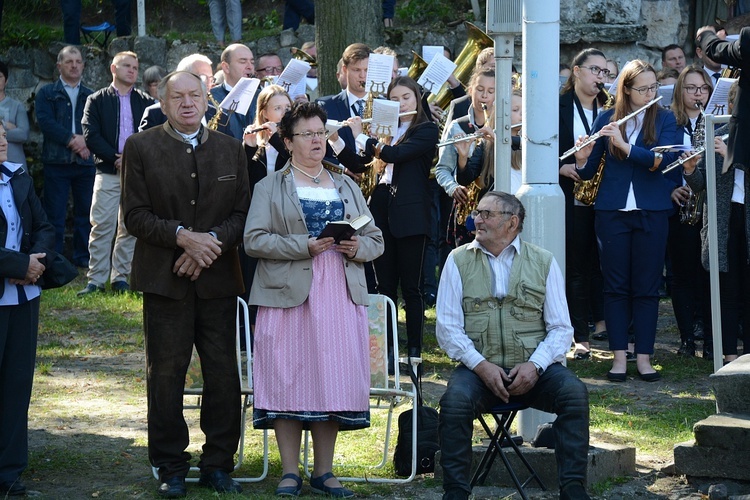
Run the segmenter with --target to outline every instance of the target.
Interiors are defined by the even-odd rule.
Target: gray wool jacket
[[[727,252],[729,233],[729,225],[731,210],[731,200],[734,183],[734,175],[735,167],[731,166],[726,173],[722,174],[724,159],[721,155],[716,154],[716,189],[717,211],[718,249],[719,272],[728,272]],[[696,193],[706,188],[705,166],[705,160],[701,158],[692,175],[683,175],[691,189]],[[704,204],[703,219],[703,225],[701,229],[702,251],[702,263],[705,269],[709,270],[708,237],[708,208]],[[746,243],[750,256],[750,210],[746,210],[745,219]],[[750,173],[746,173],[744,179],[745,204],[747,205],[750,192]],[[715,136],[720,136],[729,133],[728,125],[724,125],[715,131]]]

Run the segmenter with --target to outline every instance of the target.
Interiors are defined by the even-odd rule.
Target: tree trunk
[[[366,44],[373,49],[383,44],[384,36],[382,17],[382,5],[381,0],[315,0],[315,25],[318,67],[318,76],[321,96],[335,94],[341,91],[335,76],[337,63],[346,47],[352,43],[361,42]]]

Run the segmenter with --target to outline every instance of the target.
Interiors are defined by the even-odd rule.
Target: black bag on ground
[[[397,476],[408,477],[411,473],[412,455],[411,457],[413,429],[412,425],[413,411],[417,411],[417,452],[416,473],[421,474],[434,472],[435,464],[435,455],[439,448],[438,421],[439,421],[438,412],[433,408],[423,405],[420,383],[410,369],[412,380],[416,387],[418,396],[413,409],[402,412],[398,419],[398,437],[393,459],[395,472]]]

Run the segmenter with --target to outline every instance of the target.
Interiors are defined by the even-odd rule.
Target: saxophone
[[[705,199],[705,189],[696,194],[688,185],[690,192],[688,200],[680,205],[679,212],[680,223],[691,225],[696,225],[702,222],[703,207]],[[702,103],[699,102],[695,105],[700,109],[700,115],[693,133],[692,142],[693,150],[698,151],[702,150],[705,151],[705,124],[704,109]]]
[[[480,185],[479,177],[478,177],[472,181],[467,188],[467,202],[457,206],[456,211],[456,222],[461,225],[465,223],[468,216],[477,207],[480,193],[483,186]],[[490,118],[487,105],[485,103],[481,103],[481,107],[485,118],[485,125],[490,125]],[[481,141],[481,136],[476,139],[478,146]]]
[[[385,163],[378,158],[373,157],[372,161],[368,164],[369,168],[362,175],[359,185],[365,199],[368,199],[377,186],[379,178],[385,167]],[[385,83],[373,83],[365,102],[362,116],[363,120],[372,118],[374,100],[379,97],[381,93],[385,93]],[[370,136],[370,123],[363,123],[363,133]],[[365,87],[366,83],[362,81],[362,86]]]
[[[207,97],[210,103],[216,110],[214,116],[210,119],[206,125],[208,129],[213,130],[217,130],[221,119],[223,115],[223,110],[220,105],[213,96],[210,92],[207,92]]]
[[[589,205],[594,204],[603,175],[603,171],[606,158],[606,150],[598,166],[597,171],[591,179],[580,181],[575,183],[573,191],[574,198],[584,204]],[[607,91],[602,83],[599,83],[600,91],[606,96],[606,100],[602,107],[605,110],[610,109],[614,104],[614,96]]]

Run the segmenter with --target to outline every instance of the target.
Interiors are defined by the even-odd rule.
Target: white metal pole
[[[142,37],[146,36],[146,29],[145,6],[145,0],[137,0],[137,5],[138,27],[138,36]]]
[[[511,117],[512,69],[514,53],[514,34],[503,33],[493,35],[494,42],[495,72],[495,129],[496,139],[494,144],[495,162],[494,178],[495,182],[495,190],[510,193],[510,187],[511,129]]]
[[[565,268],[565,209],[564,196],[558,181],[558,121],[559,109],[558,86],[559,60],[559,0],[523,0],[522,30],[523,43],[522,58],[523,117],[522,140],[522,174],[523,184],[517,195],[526,208],[527,217],[522,236],[525,240],[538,245],[552,252],[563,272]],[[538,425],[555,420],[555,415],[538,411],[524,410],[519,421],[519,430],[525,440],[531,440],[536,433]]]

